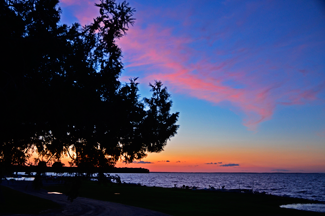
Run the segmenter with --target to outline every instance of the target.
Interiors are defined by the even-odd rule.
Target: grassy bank
[[[309,203],[306,200],[258,194],[249,194],[233,193],[217,192],[197,190],[196,191],[179,189],[151,187],[147,187],[121,184],[122,185],[114,184],[101,185],[96,182],[83,182],[80,191],[80,196],[101,200],[109,201],[150,209],[176,216],[219,215],[293,215],[297,216],[318,215],[325,215],[324,213],[318,213],[279,208],[280,205],[294,203]],[[63,186],[52,186],[47,188],[52,191],[59,191],[64,193],[68,190]]]
[[[1,189],[0,198],[0,215],[5,214],[36,214],[49,209],[59,209],[60,205],[52,201],[33,196],[23,193],[17,191],[4,186],[0,185]]]

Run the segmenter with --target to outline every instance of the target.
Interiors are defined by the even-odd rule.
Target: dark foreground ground
[[[289,215],[302,216],[325,215],[324,213],[311,212],[280,208],[279,206],[284,204],[299,203],[311,203],[312,201],[307,200],[261,194],[250,194],[210,191],[167,188],[150,187],[122,184],[100,184],[97,182],[92,182],[84,181],[81,185],[79,197],[72,202],[67,201],[66,195],[57,195],[49,194],[43,189],[39,191],[34,191],[31,186],[31,183],[14,183],[10,185],[11,188],[42,198],[52,200],[53,202],[41,205],[51,207],[52,210],[48,210],[42,209],[41,216],[67,215],[134,215],[161,216],[166,214],[178,216],[203,215],[270,215],[274,216]],[[12,210],[11,213],[24,213],[12,211],[17,210],[17,206],[21,206],[24,204],[8,200],[0,205],[0,214],[3,213],[3,206],[7,209]],[[49,191],[67,193],[69,188],[64,185],[45,184],[45,188]],[[41,201],[37,201],[31,205],[39,207]]]
[[[43,189],[35,191],[31,182],[11,182],[8,184],[2,184],[1,188],[2,190],[2,196],[0,202],[0,215],[3,216],[11,215],[20,216],[91,216],[168,216],[168,215],[158,212],[146,209],[110,202],[91,199],[83,197],[79,197],[72,202],[68,201],[67,196],[63,194],[49,194],[47,190]],[[44,182],[44,185],[51,185]]]

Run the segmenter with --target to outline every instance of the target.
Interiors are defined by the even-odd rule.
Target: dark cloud
[[[212,162],[208,163],[204,163],[207,164],[211,165],[214,164],[212,165],[222,164],[222,162]]]
[[[181,163],[181,161],[176,161],[176,163]]]
[[[291,170],[283,169],[274,169],[271,171],[278,172],[287,172]]]
[[[145,161],[137,161],[139,162],[135,161],[132,163],[143,164],[151,164],[153,162]]]
[[[241,166],[239,164],[229,163],[230,164],[225,164],[219,166],[226,167],[230,167]]]
[[[171,162],[168,160],[164,160],[162,161],[157,161],[160,162]]]

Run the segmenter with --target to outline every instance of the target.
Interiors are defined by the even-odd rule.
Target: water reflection
[[[54,194],[59,195],[63,193],[59,192],[48,192],[48,194]]]
[[[296,203],[298,204],[291,204],[283,205],[279,206],[282,208],[286,208],[300,210],[308,211],[321,212],[325,212],[325,204],[302,204]]]

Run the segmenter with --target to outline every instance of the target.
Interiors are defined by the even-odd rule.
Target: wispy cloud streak
[[[174,28],[161,26],[154,24],[148,25],[144,28],[138,25],[131,29],[128,35],[120,41],[126,61],[126,70],[130,76],[134,72],[142,71],[145,82],[158,79],[168,83],[174,91],[185,94],[217,104],[228,102],[237,113],[243,113],[244,125],[254,130],[258,124],[271,118],[278,105],[290,105],[305,104],[319,99],[318,94],[324,92],[325,86],[316,78],[321,76],[321,70],[317,67],[308,65],[309,59],[305,59],[306,55],[301,50],[306,48],[305,52],[317,52],[325,55],[315,44],[315,40],[325,48],[325,40],[318,39],[321,33],[325,36],[324,31],[317,31],[307,35],[276,36],[272,41],[262,44],[261,41],[249,40],[243,40],[237,35],[239,27],[248,38],[251,34],[247,28],[250,24],[249,17],[259,6],[250,5],[249,10],[244,13],[245,19],[241,19],[240,14],[232,18],[222,16],[218,22],[227,21],[229,25],[225,28],[218,28],[219,34],[214,34],[215,28],[196,29],[191,25],[191,29],[197,34],[181,34]],[[277,48],[275,43],[279,43],[279,37],[283,43],[290,43],[289,48]],[[184,24],[179,27],[186,32],[188,27]],[[251,33],[255,38],[257,33]],[[302,27],[298,32],[304,31]],[[239,25],[237,20],[241,20]],[[320,67],[324,69],[324,64]]]
[[[325,29],[318,26],[316,21],[308,19],[314,26],[309,25],[307,21],[298,25],[299,20],[286,20],[286,23],[274,15],[273,10],[277,9],[279,14],[287,12],[284,5],[278,5],[274,2],[249,2],[235,7],[231,2],[209,8],[210,12],[195,3],[186,4],[184,11],[181,4],[167,10],[145,7],[149,12],[139,9],[136,14],[137,22],[119,42],[124,56],[126,81],[131,76],[140,76],[142,84],[156,80],[162,80],[175,92],[189,95],[196,98],[208,101],[213,104],[227,106],[243,117],[243,124],[254,131],[258,124],[271,118],[277,106],[300,105],[319,100],[319,96],[325,89],[324,75],[325,65],[321,60],[321,56],[325,58]],[[82,23],[86,23],[95,12],[78,11],[75,15]],[[72,4],[73,0],[64,0],[64,4]],[[86,4],[94,4],[91,0]]]
[[[133,161],[133,163],[142,164],[152,164],[152,162],[146,161]]]
[[[124,52],[125,58],[127,62],[126,67],[130,72],[129,75],[132,75],[132,70],[136,71],[143,70],[145,77],[141,80],[150,81],[158,79],[168,83],[176,91],[182,93],[189,94],[194,97],[212,102],[214,105],[224,101],[230,102],[232,106],[237,107],[245,113],[244,125],[254,130],[258,123],[270,119],[277,105],[282,104],[287,105],[304,104],[308,101],[316,100],[319,92],[324,90],[324,85],[320,84],[316,85],[310,84],[291,85],[296,78],[291,79],[291,74],[297,72],[291,69],[288,69],[283,65],[275,63],[262,65],[258,62],[266,59],[259,59],[249,64],[250,59],[254,59],[259,53],[254,54],[255,50],[251,53],[248,51],[242,54],[234,55],[228,59],[223,60],[216,56],[205,56],[205,53],[200,52],[190,47],[192,40],[191,38],[173,36],[170,29],[160,29],[154,26],[145,29],[135,28],[131,30],[128,36],[122,39],[120,43]],[[281,73],[288,73],[288,76],[281,75]],[[278,79],[271,79],[272,75],[276,77]],[[279,68],[275,72],[273,68]],[[300,77],[298,73],[294,76]],[[247,60],[247,64],[242,63]]]
[[[219,165],[222,167],[236,167],[241,165],[238,164],[231,163],[227,164]]]

